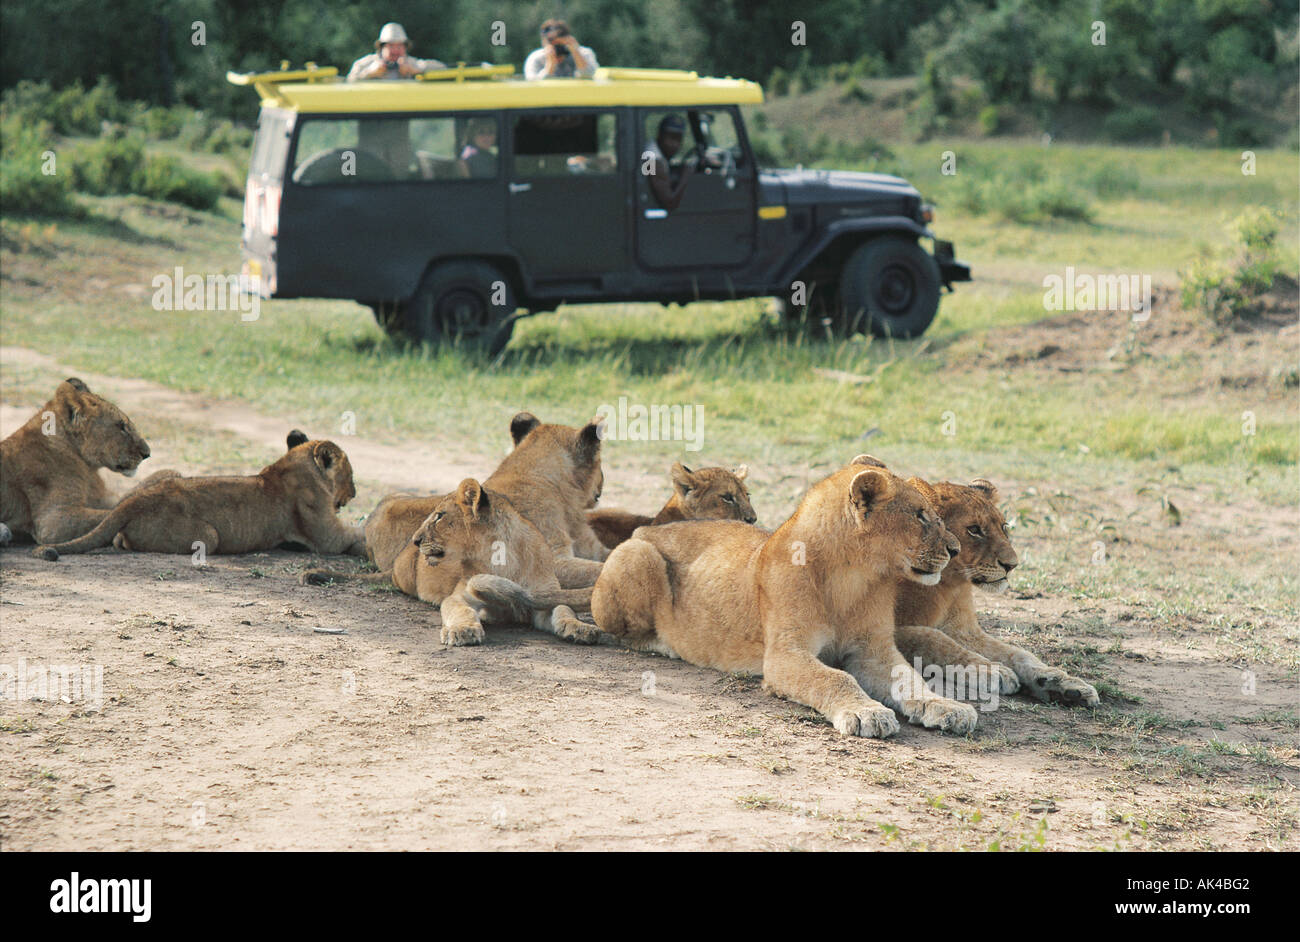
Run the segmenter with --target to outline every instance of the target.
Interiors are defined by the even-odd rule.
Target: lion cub
[[[731,471],[721,468],[702,468],[694,472],[677,461],[669,470],[674,492],[658,514],[652,517],[615,509],[596,509],[587,511],[587,520],[604,546],[611,549],[626,541],[638,527],[688,520],[738,520],[751,524],[757,521],[744,480],[749,470],[743,465]]]
[[[515,447],[482,485],[507,497],[518,512],[538,529],[556,557],[557,576],[565,587],[588,587],[594,584],[602,560],[609,554],[582,514],[597,501],[603,484],[598,427],[594,421],[581,429],[542,423],[530,413],[520,412],[512,420],[510,430]],[[376,577],[315,569],[304,574],[304,584],[323,584],[328,581],[381,581],[401,571],[410,582],[419,559],[411,536],[447,495],[418,496],[394,493],[383,498],[364,524],[368,557],[381,573]]]
[[[319,553],[365,554],[364,538],[360,528],[346,525],[337,518],[337,511],[355,496],[352,469],[345,452],[331,441],[317,440],[292,445],[286,455],[250,477],[173,477],[144,486],[118,504],[94,529],[79,539],[37,547],[32,554],[53,561],[62,553],[81,553],[113,543],[123,549],[150,552],[188,554],[201,542],[205,553],[233,554],[273,549],[283,542],[299,542]]]
[[[441,607],[441,642],[452,645],[480,644],[484,638],[483,621],[530,622],[536,628],[579,643],[595,643],[601,632],[576,618],[574,607],[590,609],[591,589],[562,589],[556,576],[554,555],[540,531],[517,511],[508,498],[473,479],[464,479],[454,493],[441,499],[412,538],[419,557],[413,567],[396,567],[393,579],[402,592]]]
[[[811,487],[792,517],[773,533],[732,521],[683,522],[642,529],[612,552],[594,588],[591,607],[598,626],[636,648],[657,652],[723,671],[763,673],[765,688],[819,710],[842,734],[883,737],[898,731],[897,708],[910,721],[959,733],[972,731],[978,719],[973,707],[931,693],[894,644],[895,606],[902,584],[936,585],[959,546],[923,493],[883,468],[851,464]]]
[[[1095,688],[1057,668],[1048,666],[1026,650],[993,637],[981,629],[976,614],[972,585],[995,593],[1007,589],[1009,573],[1019,564],[1008,535],[1005,519],[997,507],[998,491],[988,480],[978,479],[965,486],[947,482],[931,484],[916,477],[908,482],[925,494],[941,515],[948,530],[957,537],[962,549],[943,573],[938,586],[930,588],[907,584],[901,591],[896,604],[897,644],[908,660],[919,656],[926,665],[967,669],[979,667],[1002,676],[1001,693],[1013,693],[1022,685],[1038,699],[1095,706],[1100,702]]]
[[[0,443],[0,545],[7,543],[13,534],[32,538],[38,543],[52,543],[71,539],[89,531],[103,519],[117,502],[97,472],[104,467],[128,477],[133,476],[141,462],[150,456],[150,449],[131,421],[115,404],[91,392],[82,380],[70,377],[58,386],[53,397],[21,427]]]

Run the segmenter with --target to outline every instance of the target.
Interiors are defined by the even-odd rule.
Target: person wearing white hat
[[[348,81],[371,80],[390,80],[410,78],[425,72],[446,68],[444,63],[433,59],[425,60],[406,55],[412,44],[402,26],[394,21],[384,25],[375,44],[376,52],[358,59],[352,66],[348,75]]]

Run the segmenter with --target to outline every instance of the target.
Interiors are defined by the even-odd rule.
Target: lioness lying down
[[[884,737],[899,730],[894,708],[912,722],[964,734],[974,728],[978,717],[973,707],[933,694],[894,644],[895,608],[902,584],[936,585],[959,545],[921,491],[883,468],[851,464],[810,488],[792,517],[773,533],[731,521],[684,522],[643,529],[612,552],[595,586],[591,606],[598,626],[633,646],[725,671],[762,672],[765,688],[817,709],[843,734]]]
[[[293,445],[283,457],[251,477],[176,477],[149,484],[123,500],[94,529],[79,539],[38,547],[32,552],[40,558],[56,561],[61,553],[81,553],[113,543],[123,549],[151,552],[189,554],[201,543],[205,554],[230,554],[272,549],[284,542],[300,542],[315,552],[365,555],[364,538],[360,528],[346,525],[337,518],[337,511],[355,496],[352,470],[346,454],[333,441],[315,440]]]
[[[993,637],[981,629],[976,614],[972,585],[993,592],[1005,591],[1009,574],[1019,563],[1006,531],[1006,522],[997,507],[997,490],[983,478],[966,486],[945,482],[932,485],[915,477],[908,482],[927,496],[961,546],[960,554],[944,569],[938,586],[903,585],[895,609],[897,647],[910,660],[919,656],[925,665],[964,670],[981,667],[1002,677],[1001,693],[1013,693],[1022,686],[1038,699],[1093,706],[1100,702],[1094,687],[1058,668],[1048,666],[1026,650]]]
[[[590,609],[591,588],[562,589],[555,573],[555,557],[539,530],[519,513],[508,498],[473,479],[465,479],[454,493],[442,498],[412,538],[419,555],[410,576],[402,566],[393,572],[403,592],[440,607],[442,643],[453,645],[479,644],[484,638],[483,622],[531,623],[536,628],[579,643],[594,643],[601,635],[595,627],[578,620],[573,609]]]
[[[703,468],[693,471],[677,461],[670,470],[673,494],[654,518],[617,509],[596,509],[587,511],[587,520],[603,545],[611,550],[626,541],[638,527],[688,520],[737,520],[752,524],[757,521],[744,480],[749,470],[743,465],[732,471],[720,468]]]
[[[134,475],[140,463],[150,456],[150,449],[129,418],[114,404],[90,391],[82,380],[71,377],[59,385],[54,395],[34,416],[0,444],[0,546],[16,534],[44,544],[68,540],[86,533],[102,520],[117,502],[97,472],[103,467],[129,477]]]
[[[515,447],[482,486],[507,497],[516,511],[538,528],[556,557],[556,574],[564,587],[590,587],[601,569],[598,561],[608,554],[584,518],[584,511],[595,504],[604,481],[599,458],[600,441],[595,422],[581,429],[543,424],[528,412],[521,412],[513,418],[510,428]],[[447,495],[414,496],[394,493],[383,498],[364,524],[367,553],[380,574],[357,574],[321,569],[304,572],[303,584],[324,584],[330,581],[391,581],[404,591],[415,585],[418,553],[411,536]]]

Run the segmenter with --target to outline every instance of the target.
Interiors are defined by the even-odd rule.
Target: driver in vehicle
[[[670,212],[678,208],[685,194],[686,188],[695,168],[689,159],[682,165],[677,181],[673,182],[669,161],[681,151],[687,122],[680,115],[671,114],[663,117],[658,126],[656,139],[644,148],[640,165],[655,199],[660,207]]]
[[[346,77],[349,82],[364,80],[394,80],[412,78],[425,72],[447,68],[445,64],[437,60],[417,59],[406,54],[412,45],[403,27],[399,23],[391,22],[384,25],[375,44],[376,52],[365,56],[355,61]]]

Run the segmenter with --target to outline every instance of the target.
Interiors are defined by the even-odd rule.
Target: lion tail
[[[323,568],[315,568],[303,571],[299,578],[300,584],[322,586],[332,583],[349,582],[355,582],[371,584],[392,584],[392,570],[383,572],[347,572]]]
[[[561,605],[567,606],[577,611],[591,611],[592,587],[569,589],[562,588],[531,591],[509,579],[491,574],[479,574],[472,577],[467,584],[466,599],[473,608],[480,609],[489,605],[508,609],[517,613],[524,613],[535,610],[549,610]]]
[[[91,530],[79,537],[62,543],[37,545],[32,551],[32,556],[49,561],[58,561],[61,554],[78,554],[112,544],[116,536],[134,517],[138,504],[136,500],[128,498],[119,504]]]

